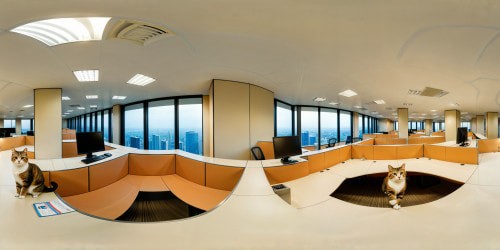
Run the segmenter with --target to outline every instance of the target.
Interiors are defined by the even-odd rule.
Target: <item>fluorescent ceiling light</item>
[[[137,74],[129,80],[126,82],[129,84],[137,85],[142,86],[144,86],[155,81],[156,80],[152,78],[141,74]]]
[[[118,100],[122,100],[126,99],[126,96],[113,96],[112,99]]]
[[[33,105],[27,105],[23,106],[23,108],[29,108],[35,106]]]
[[[77,109],[82,110],[86,109],[83,107],[78,107]]]
[[[72,99],[66,96],[64,96],[63,95],[62,100],[70,100]]]
[[[357,93],[349,89],[347,90],[346,90],[338,94],[346,97],[350,97],[358,95],[357,94]]]
[[[375,100],[374,102],[377,104],[385,104],[385,101],[383,100]]]
[[[353,106],[354,108],[361,109],[363,107],[359,106]]]
[[[397,113],[392,113],[392,115],[397,116]]]
[[[64,115],[69,115],[71,113],[64,113]]]
[[[79,71],[72,71],[79,82],[92,82],[99,81],[99,70],[83,70]]]
[[[73,112],[73,110],[67,110],[68,114],[69,113]]]
[[[340,103],[333,102],[328,103],[331,105],[338,105]]]
[[[84,17],[82,18],[66,18],[48,19],[25,24],[17,27],[11,30],[13,32],[28,36],[38,40],[50,46],[73,42],[98,40],[102,40],[102,36],[104,29],[111,17]]]
[[[97,108],[97,105],[91,105],[88,107],[93,108]]]
[[[318,97],[314,98],[314,101],[317,102],[321,102],[326,101],[326,98],[322,97]]]
[[[431,112],[436,112],[438,110],[431,110]]]
[[[87,94],[86,99],[98,99],[98,95],[88,95]]]
[[[468,114],[468,112],[462,112],[463,116],[464,115]]]
[[[16,117],[20,118],[23,118],[25,116],[21,115]]]

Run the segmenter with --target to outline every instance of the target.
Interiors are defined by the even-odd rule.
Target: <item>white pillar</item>
[[[35,144],[35,154],[37,159],[56,159],[62,157],[62,103],[61,99],[62,95],[62,89],[59,88],[55,89],[34,89],[34,113],[36,137]]]

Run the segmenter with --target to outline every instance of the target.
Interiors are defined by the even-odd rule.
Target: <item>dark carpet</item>
[[[388,201],[388,197],[381,191],[381,187],[386,174],[375,174],[346,179],[330,196],[348,202],[360,205],[373,207],[390,208]],[[401,203],[402,207],[422,204],[434,201],[443,197],[453,192],[464,184],[456,182],[439,177],[420,173],[407,172],[407,189]]]
[[[188,205],[174,195],[170,192],[139,192],[138,196],[130,208],[116,220],[124,221],[145,222],[165,221],[185,218],[189,217],[189,210]]]

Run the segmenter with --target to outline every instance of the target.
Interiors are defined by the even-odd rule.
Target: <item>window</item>
[[[15,128],[16,126],[16,124],[15,119],[5,119],[4,122],[4,128]]]
[[[318,108],[306,107],[301,107],[301,145],[304,146],[308,146],[317,145],[318,140],[317,135],[318,137]]]
[[[21,132],[22,134],[26,134],[28,130],[29,131],[32,130],[31,125],[31,120],[27,119],[22,119],[21,122]]]
[[[471,124],[470,121],[464,121],[462,122],[461,123],[461,127],[467,127],[467,128],[469,132],[471,128]]]
[[[352,136],[352,129],[351,131],[352,125],[351,112],[345,111],[340,111],[340,141],[345,141],[347,137],[348,136]]]
[[[109,110],[104,110],[103,113],[103,132],[104,140],[108,142],[111,142],[110,134],[110,130],[109,126],[110,122]]]
[[[359,137],[362,137],[363,133],[363,116],[360,114],[358,114],[358,129]]]
[[[328,140],[331,138],[336,138],[338,141],[337,126],[337,118],[338,120],[337,114],[337,110],[335,109],[321,108],[321,120],[320,127],[321,129],[320,134],[321,136],[320,141],[321,145],[328,144]]]
[[[293,132],[292,129],[292,106],[279,101],[276,101],[276,136],[291,136]]]
[[[125,145],[131,147],[140,149],[144,149],[144,112],[143,105],[141,102],[140,104],[130,105],[125,107],[124,118],[124,123]]]
[[[202,98],[187,98],[185,99],[179,99],[179,149],[195,154],[202,154],[203,150],[203,143],[202,139],[203,135],[203,130],[202,126],[203,122],[203,115]]]
[[[90,114],[86,114],[88,115],[85,115],[85,130],[86,132],[90,132],[91,131],[90,118]]]
[[[394,129],[395,131],[399,131],[398,125],[398,121],[395,121],[394,124]]]
[[[367,133],[368,134],[370,133],[369,128],[369,117],[367,116],[363,116],[364,118],[363,133]]]
[[[97,124],[96,131],[101,131],[102,133],[102,112],[97,112],[96,115],[96,120]]]
[[[173,99],[169,100],[165,100],[149,102],[148,107],[148,121],[149,129],[148,131],[149,149],[154,150],[158,150],[175,149],[175,104]]]

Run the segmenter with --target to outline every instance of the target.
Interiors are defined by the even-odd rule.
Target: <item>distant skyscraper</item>
[[[307,131],[303,132],[301,134],[301,141],[302,145],[309,145],[309,132]]]
[[[167,148],[168,142],[165,138],[165,140],[161,140],[160,145],[160,149],[162,150],[166,150]]]
[[[309,144],[307,145],[314,145],[316,142],[316,136],[312,136],[312,134],[309,138]]]
[[[185,144],[186,149],[185,151],[196,154],[199,154],[199,148],[198,137],[198,133],[194,131],[187,131],[185,135],[185,139],[186,145]]]
[[[159,150],[160,148],[160,136],[156,134],[153,134],[152,137],[152,142],[150,146],[150,149],[155,150]]]
[[[131,147],[135,148],[140,149],[140,138],[136,136],[132,136],[131,138],[130,136],[130,147]]]

